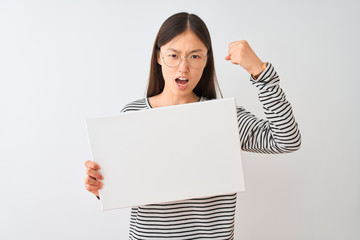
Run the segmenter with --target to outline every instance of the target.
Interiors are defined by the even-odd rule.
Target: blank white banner
[[[103,210],[131,207],[149,204],[169,202],[201,197],[205,197],[244,191],[245,189],[241,156],[241,152],[235,102],[234,98],[215,100],[124,113],[103,117],[89,118],[87,123],[93,158],[101,167],[100,173],[104,176],[104,185],[100,193]]]

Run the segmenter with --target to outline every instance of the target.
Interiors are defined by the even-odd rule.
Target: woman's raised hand
[[[225,57],[225,60],[229,60],[234,64],[239,65],[245,69],[246,71],[254,76],[258,74],[264,70],[263,65],[264,67],[264,63],[262,62],[251,48],[247,41],[243,40],[239,41],[236,41],[229,44],[228,56]]]
[[[96,195],[96,196],[100,196],[99,195],[98,189],[102,189],[103,183],[100,181],[98,180],[103,180],[103,176],[97,171],[100,169],[100,166],[94,162],[89,160],[85,162],[85,164],[87,177],[85,179],[85,186],[88,191]]]

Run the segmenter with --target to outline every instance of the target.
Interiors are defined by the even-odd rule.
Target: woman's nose
[[[180,66],[179,64],[179,69],[181,72],[185,72],[189,70],[188,62],[187,61],[186,57],[182,56],[181,59]]]

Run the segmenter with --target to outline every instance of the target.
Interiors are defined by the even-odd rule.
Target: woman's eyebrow
[[[190,52],[191,53],[198,52],[202,52],[204,50],[200,49],[197,49]]]
[[[201,49],[194,49],[196,50],[192,50],[189,54],[191,53],[205,51]],[[176,52],[180,52],[177,50],[172,48],[168,48],[168,50]]]

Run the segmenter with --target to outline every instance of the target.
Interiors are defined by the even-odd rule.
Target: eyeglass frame
[[[179,56],[180,58],[179,64],[175,66],[169,66],[164,59],[163,54],[162,56],[162,52],[160,49],[160,55],[164,62],[166,66],[171,67],[169,68],[174,68],[178,67],[181,63],[182,62],[181,58],[185,58],[188,65],[188,67],[192,68],[193,69],[200,69],[206,66],[206,64],[203,64],[205,65],[199,68],[197,68],[191,67],[191,65],[189,61],[189,58],[190,54],[187,56],[181,56],[181,55]],[[204,57],[204,63],[206,62],[207,58],[207,53]]]

